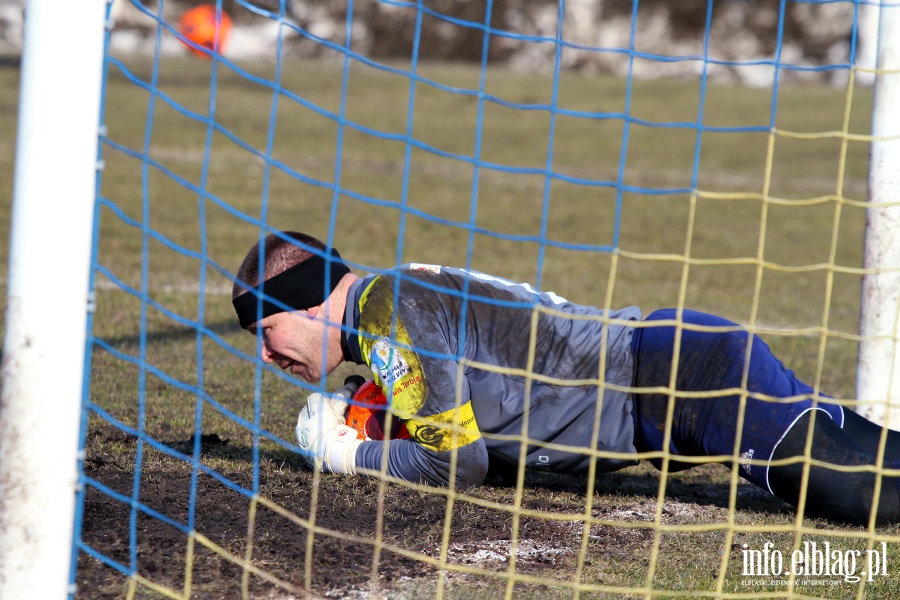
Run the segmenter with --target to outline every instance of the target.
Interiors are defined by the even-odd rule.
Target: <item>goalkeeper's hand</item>
[[[318,465],[325,470],[336,473],[354,474],[356,466],[356,451],[361,442],[357,437],[356,430],[346,425],[344,415],[349,404],[341,394],[333,396],[316,393],[308,397],[307,404],[300,412],[295,431],[299,447],[305,451],[303,456],[308,465],[313,468]]]

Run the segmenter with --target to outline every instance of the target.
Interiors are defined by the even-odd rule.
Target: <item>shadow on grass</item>
[[[705,464],[669,476],[666,482],[665,497],[667,501],[728,510],[730,503],[729,469],[723,464]],[[250,446],[235,443],[214,433],[200,435],[200,459],[239,462],[252,467],[255,459],[310,473],[300,455],[286,448],[261,448],[257,458]],[[655,501],[658,497],[662,474],[647,463],[643,463],[639,466],[612,473],[597,474],[593,488],[597,494]],[[538,493],[563,493],[584,496],[588,480],[586,476],[527,471],[523,486]],[[793,514],[793,507],[758,487],[741,482],[737,489],[736,509],[743,512],[773,515]],[[517,473],[514,467],[492,463],[482,488],[505,494],[515,492]],[[194,453],[195,441],[193,436],[186,439],[163,442],[170,448],[188,456]]]
[[[144,339],[147,344],[160,343],[182,342],[191,340],[195,338],[198,330],[196,328],[177,325],[168,329],[162,330],[150,330],[146,332]],[[226,336],[244,332],[235,319],[227,319],[227,320],[204,324],[205,329],[219,336]],[[115,336],[95,336],[111,346],[116,347],[123,345],[127,346],[131,345],[139,346],[143,337],[138,332]]]
[[[704,464],[676,473],[670,473],[665,485],[665,499],[669,501],[728,510],[730,503],[729,468],[724,464]],[[647,462],[642,462],[639,466],[627,468],[617,472],[596,474],[594,492],[603,495],[627,496],[645,500],[656,500],[659,494],[662,474]],[[794,513],[791,506],[758,487],[743,482],[737,487],[736,510],[760,514],[781,514]],[[537,472],[525,472],[525,487],[553,492],[584,493],[587,487],[587,477]],[[492,464],[485,485],[500,488],[510,489],[515,487],[517,474],[514,466]]]

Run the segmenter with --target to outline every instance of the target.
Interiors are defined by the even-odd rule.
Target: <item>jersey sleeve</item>
[[[360,298],[359,344],[363,358],[388,399],[391,412],[404,423],[411,436],[409,440],[373,441],[363,443],[357,453],[357,467],[373,471],[380,471],[386,450],[388,475],[410,481],[446,485],[450,482],[455,463],[455,485],[475,485],[483,482],[487,472],[488,454],[474,416],[467,383],[459,369],[455,356],[455,326],[431,295],[409,281],[400,306],[393,303],[395,278],[382,276],[375,278]]]

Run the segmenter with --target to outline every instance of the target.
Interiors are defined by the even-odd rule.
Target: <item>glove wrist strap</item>
[[[329,437],[322,459],[326,468],[333,473],[355,474],[356,468],[356,452],[362,441],[358,439],[356,429],[343,425],[335,430]]]

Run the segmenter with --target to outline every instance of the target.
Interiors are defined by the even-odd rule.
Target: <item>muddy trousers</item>
[[[710,457],[709,462],[739,463],[739,475],[797,507],[806,476],[805,515],[867,526],[874,511],[877,525],[900,522],[899,473],[880,474],[880,493],[875,497],[879,477],[875,464],[889,470],[900,469],[900,432],[885,429],[815,393],[780,362],[763,341],[730,321],[704,313],[666,309],[651,313],[636,330],[633,342],[635,365],[635,445],[639,453],[668,449],[670,472],[701,464],[677,457]],[[827,464],[805,467],[807,440],[811,436],[810,458]],[[664,460],[655,458],[650,460],[660,469]],[[877,461],[883,440],[883,461]],[[666,449],[665,438],[668,430],[670,438]]]

